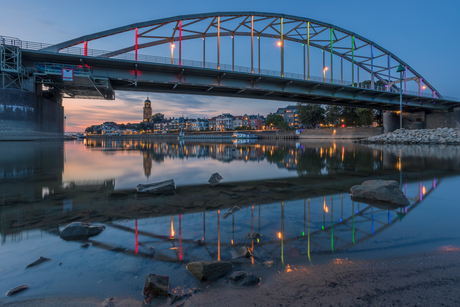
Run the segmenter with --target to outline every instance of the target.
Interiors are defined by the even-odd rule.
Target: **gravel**
[[[447,128],[429,129],[409,130],[402,128],[403,129],[398,129],[391,133],[375,136],[360,140],[359,142],[365,144],[433,144],[456,145],[460,145],[460,128]]]

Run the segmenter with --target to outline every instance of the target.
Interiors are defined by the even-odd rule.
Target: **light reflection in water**
[[[220,210],[217,210],[217,232],[218,248],[218,253],[217,260],[220,261]]]
[[[301,255],[313,262],[328,253],[338,253],[351,249],[355,252],[367,249],[384,249],[392,240],[391,233],[399,228],[389,227],[398,224],[405,234],[423,232],[423,225],[416,229],[407,228],[411,219],[401,220],[423,202],[432,202],[434,189],[446,194],[445,186],[452,188],[453,183],[458,184],[458,175],[450,170],[456,169],[457,159],[446,159],[449,163],[434,159],[401,158],[379,148],[370,150],[357,146],[339,144],[337,148],[326,143],[300,146],[269,144],[252,144],[235,147],[227,144],[170,144],[159,142],[121,142],[121,146],[105,141],[92,148],[90,139],[85,154],[80,153],[78,164],[68,145],[65,167],[62,161],[53,166],[54,161],[38,162],[38,166],[26,165],[30,172],[21,172],[22,180],[10,183],[2,180],[0,206],[1,240],[0,261],[16,261],[15,257],[5,258],[5,255],[19,254],[28,246],[38,245],[53,258],[53,254],[47,243],[52,242],[57,249],[66,249],[74,243],[62,243],[56,235],[68,219],[88,218],[95,223],[105,225],[106,229],[101,235],[92,239],[93,245],[87,252],[104,268],[112,261],[128,262],[128,258],[141,267],[139,275],[161,262],[153,259],[153,251],[178,247],[178,253],[172,261],[170,269],[189,261],[230,260],[229,250],[248,245],[260,255],[266,250],[266,258],[251,258],[247,264],[254,265],[265,260],[281,259],[281,264],[289,264],[291,259]],[[232,204],[240,205],[250,193],[262,199],[265,193],[277,196],[267,201],[249,201],[229,219],[220,219],[220,212],[226,212],[228,206],[216,203],[205,213],[198,209],[158,213],[156,206],[138,211],[136,206],[143,201],[129,192],[135,184],[120,185],[123,176],[109,173],[115,169],[121,173],[129,169],[140,171],[151,179],[168,167],[176,167],[175,174],[180,174],[185,169],[203,169],[209,179],[209,162],[217,162],[229,169],[227,162],[231,162],[232,169],[240,163],[246,168],[259,165],[261,171],[269,166],[279,169],[295,178],[283,179],[292,186],[306,178],[314,178],[307,183],[323,180],[325,188],[311,188],[301,195],[292,196],[289,189],[273,184],[268,177],[257,178],[248,176],[244,180],[266,180],[247,191],[223,193],[218,197],[229,197]],[[366,180],[383,174],[395,179],[402,174],[404,190],[412,204],[402,209],[383,209],[353,202],[348,196],[346,188],[341,190],[335,185],[341,180],[327,181],[333,174]],[[100,163],[104,168],[111,166],[104,179],[95,176],[96,181],[82,183],[98,170],[92,163]],[[125,212],[111,215],[106,207],[126,201]],[[14,169],[20,169],[19,165],[9,168],[0,155],[0,174],[14,174]],[[243,237],[250,229],[263,235],[262,239],[250,242]],[[244,174],[236,167],[232,185],[238,186]],[[75,260],[75,267],[84,267],[85,258]],[[52,169],[46,178],[38,176],[47,168]],[[37,207],[45,213],[36,213],[35,220],[30,218],[31,212],[36,212]],[[85,189],[90,191],[88,199],[80,196]],[[66,203],[72,203],[72,211],[64,210]],[[87,172],[85,161],[95,169]],[[339,216],[337,200],[339,193],[341,198]],[[174,226],[175,218],[179,228],[177,237]],[[255,173],[258,168],[254,167],[247,172]],[[334,216],[334,194],[336,198],[336,211]],[[126,221],[120,221],[118,216],[126,216]],[[331,196],[330,208],[325,199]],[[74,171],[80,165],[85,171]],[[379,234],[379,240],[368,240]],[[227,180],[231,175],[222,174]],[[193,242],[202,237],[201,243]],[[447,165],[445,170],[436,169]],[[43,189],[50,192],[43,195]],[[457,201],[450,195],[450,201]],[[20,182],[21,189],[15,187]],[[253,211],[257,205],[258,213]],[[190,179],[185,175],[180,177]]]

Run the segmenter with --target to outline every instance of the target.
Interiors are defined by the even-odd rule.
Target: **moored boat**
[[[255,135],[254,134],[241,132],[237,132],[232,135],[232,138],[241,139],[256,139],[259,137]]]

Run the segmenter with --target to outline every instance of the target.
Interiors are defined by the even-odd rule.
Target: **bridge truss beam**
[[[166,44],[171,44],[171,56],[176,42],[179,42],[179,65],[182,65],[182,41],[199,39],[205,42],[205,38],[217,37],[217,54],[220,54],[221,37],[232,37],[232,67],[234,67],[234,36],[240,36],[251,37],[250,51],[251,65],[250,73],[255,73],[254,66],[254,37],[258,39],[259,55],[261,38],[269,38],[277,40],[281,51],[281,76],[285,78],[284,67],[284,45],[286,41],[300,43],[307,46],[307,51],[304,55],[304,79],[310,80],[310,46],[330,55],[330,82],[343,84],[343,74],[341,70],[341,81],[333,79],[334,69],[334,58],[341,61],[345,60],[351,62],[352,86],[359,86],[359,69],[370,74],[370,88],[374,89],[378,86],[382,86],[388,91],[399,91],[395,84],[399,77],[394,71],[401,63],[419,85],[419,96],[424,88],[430,89],[433,97],[442,98],[438,90],[409,65],[381,46],[357,34],[334,25],[307,18],[282,14],[258,12],[217,12],[212,13],[177,16],[133,24],[84,36],[45,48],[44,51],[59,52],[65,52],[69,48],[83,43],[86,49],[89,42],[127,32],[133,32],[133,39],[127,47],[101,55],[105,57],[114,57],[134,51],[137,60],[138,50]],[[203,44],[203,59],[205,59],[205,48]],[[218,58],[218,66],[220,66],[220,55]],[[335,67],[343,67],[343,65],[336,65]],[[356,71],[357,80],[354,79]],[[405,79],[405,83],[411,79]]]

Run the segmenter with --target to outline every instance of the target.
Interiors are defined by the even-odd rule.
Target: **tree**
[[[317,104],[303,104],[299,102],[297,105],[297,111],[299,119],[302,124],[307,125],[314,126],[321,123],[324,123],[325,115],[324,117],[325,112],[324,108]]]
[[[137,129],[138,128],[137,130],[147,130],[148,128],[147,124],[146,124],[143,122],[142,122],[138,125]]]
[[[273,126],[280,129],[284,129],[288,126],[281,115],[274,113],[270,113],[267,117],[265,124],[267,126]]]
[[[325,120],[327,124],[331,124],[335,126],[336,126],[340,125],[342,117],[343,108],[339,106],[329,105],[326,107],[325,116]]]
[[[358,118],[358,124],[363,125],[372,125],[374,118],[374,112],[372,109],[364,108],[356,108],[356,111],[355,111]]]
[[[155,123],[159,122],[163,120],[164,120],[164,114],[160,113],[155,113],[152,117],[152,122]]]
[[[88,127],[85,129],[85,133],[94,133],[94,128],[92,127]]]
[[[383,125],[383,110],[379,109],[381,110],[373,110],[375,111],[374,116],[375,120],[376,120],[378,125],[381,126]]]
[[[344,118],[344,124],[348,126],[354,126],[358,124],[359,124],[359,117],[357,113],[356,112],[357,107],[343,107],[342,118],[343,120]]]

